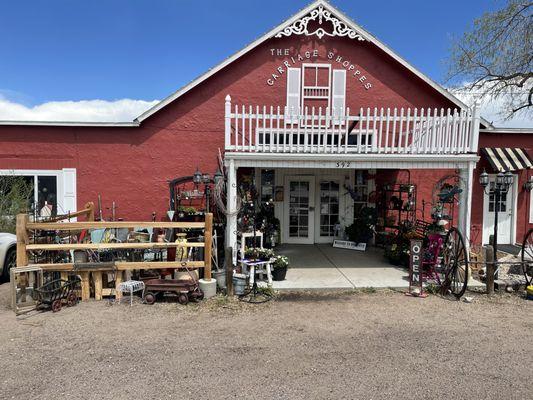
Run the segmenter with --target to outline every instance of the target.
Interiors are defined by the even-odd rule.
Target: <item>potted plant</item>
[[[288,267],[289,267],[289,261],[288,257],[280,255],[277,256],[276,255],[272,264],[273,269],[272,272],[272,277],[274,281],[282,281],[285,279]]]
[[[246,259],[251,260],[267,261],[271,259],[275,256],[274,252],[271,249],[254,247],[249,247],[251,248],[246,248],[245,253],[244,255]]]
[[[349,240],[358,243],[368,243],[374,234],[374,228],[376,224],[377,216],[375,208],[365,207],[360,210],[359,215],[355,218],[354,223],[349,226],[345,228],[345,232]]]

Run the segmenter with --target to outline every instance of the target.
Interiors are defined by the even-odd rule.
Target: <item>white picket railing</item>
[[[302,112],[279,107],[232,105],[228,94],[225,105],[225,151],[268,153],[335,153],[339,154],[368,153],[429,154],[464,154],[477,152],[479,131],[479,115],[477,108],[460,110],[421,108],[394,109],[362,108],[353,116],[348,108],[340,115],[330,112],[329,108],[305,108]]]

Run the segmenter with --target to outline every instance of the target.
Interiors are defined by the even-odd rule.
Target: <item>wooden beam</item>
[[[89,272],[87,271],[82,271],[81,273],[80,271],[81,283],[81,295],[82,301],[88,301],[90,298],[90,291],[89,276]]]
[[[60,272],[66,272],[73,271],[80,272],[84,271],[97,272],[111,272],[115,269],[121,270],[154,269],[181,268],[186,268],[195,269],[204,267],[204,261],[163,261],[159,262],[155,261],[147,262],[137,262],[117,261],[111,266],[107,263],[102,263],[102,267],[96,267],[93,265],[85,267],[81,264],[68,263],[46,264],[31,264],[32,267],[38,267],[47,272],[55,271]]]
[[[29,239],[27,231],[27,226],[29,219],[28,214],[18,214],[16,217],[16,227],[17,249],[17,258],[16,256],[17,267],[20,267],[28,265],[27,246],[29,243]]]
[[[494,295],[494,278],[496,267],[494,260],[494,249],[492,245],[487,245],[483,247],[485,252],[484,257],[485,257],[486,273],[486,287],[487,295],[491,296]]]
[[[189,229],[200,229],[205,227],[205,222],[179,222],[157,221],[153,222],[141,221],[87,221],[85,222],[54,222],[50,223],[44,222],[31,222],[27,224],[27,229],[32,230],[72,230],[95,229],[118,228],[166,228]]]
[[[95,206],[93,202],[88,202],[87,204],[86,202],[85,208],[87,211],[87,221],[91,221],[91,222],[95,220]]]
[[[92,272],[92,274],[93,279],[94,283],[95,296],[95,300],[101,300],[102,298],[102,288],[103,290],[102,283],[102,272],[100,271],[96,271]]]
[[[119,289],[119,285],[122,283],[123,279],[123,271],[116,271],[115,274],[115,297],[116,301],[120,301],[121,297],[122,297],[122,293]]]
[[[204,250],[204,259],[205,263],[204,274],[204,279],[210,282],[211,278],[211,274],[212,252],[212,243],[213,221],[213,213],[207,213],[205,217],[205,221],[204,242],[205,243]]]
[[[204,247],[204,242],[177,242],[179,243],[171,242],[168,243],[164,242],[154,242],[140,243],[136,242],[132,243],[114,243],[94,243],[50,244],[32,244],[26,245],[25,249],[30,250],[64,250],[62,251],[71,250],[85,250],[90,249],[94,250],[107,249],[161,249],[177,247],[189,248],[194,247]]]
[[[148,269],[156,269],[179,268],[184,268],[186,267],[190,269],[204,268],[205,266],[204,261],[189,261],[185,262],[171,261],[162,261],[160,262],[116,262],[116,268],[123,271],[127,270]]]

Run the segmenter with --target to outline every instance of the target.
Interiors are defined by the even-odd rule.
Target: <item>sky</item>
[[[254,1],[250,0],[36,0],[0,0],[0,115],[0,119],[65,120],[131,120],[156,103],[245,46],[307,5],[311,1],[293,0]],[[333,4],[421,71],[439,83],[445,83],[446,66],[445,62],[452,37],[460,35],[483,12],[500,8],[504,0],[449,0],[445,2],[428,0],[378,1],[334,0]]]

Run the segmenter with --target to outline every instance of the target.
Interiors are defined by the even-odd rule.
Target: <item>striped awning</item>
[[[500,171],[504,172],[509,171],[515,171],[525,169],[533,168],[533,161],[525,150],[520,148],[481,148],[482,153],[485,155],[492,168],[496,171]]]

